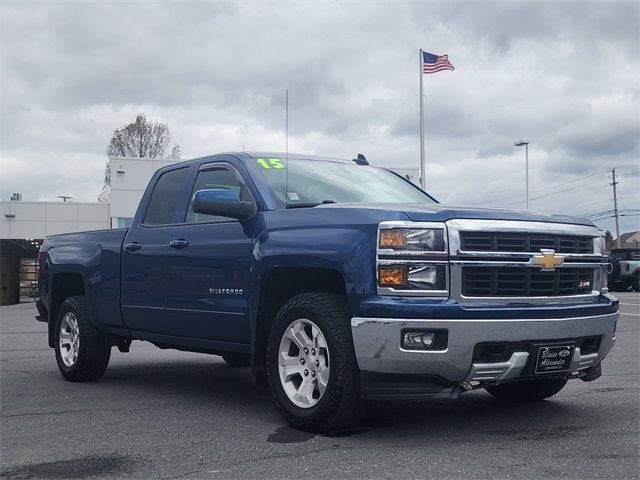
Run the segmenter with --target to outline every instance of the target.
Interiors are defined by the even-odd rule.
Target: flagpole
[[[426,188],[426,167],[425,160],[424,137],[424,109],[423,90],[424,62],[423,51],[421,48],[419,52],[420,60],[420,181],[421,187],[424,191]]]

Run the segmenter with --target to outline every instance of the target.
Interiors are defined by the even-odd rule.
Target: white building
[[[111,199],[110,222],[111,228],[121,228],[129,226],[148,183],[155,171],[165,166],[173,164],[176,160],[162,159],[134,158],[111,158]]]
[[[59,201],[55,202],[33,201],[5,201],[0,203],[0,239],[42,239],[48,235],[109,228],[109,204],[91,202]]]
[[[109,228],[109,205],[99,203],[63,201],[51,202],[21,201],[19,195],[14,195],[15,200],[0,202],[0,304],[18,303],[21,298],[27,298],[33,294],[32,287],[35,282],[35,261],[38,249],[45,236],[57,234]]]

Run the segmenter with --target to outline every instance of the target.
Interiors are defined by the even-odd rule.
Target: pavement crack
[[[27,412],[11,414],[6,414],[0,415],[0,418],[8,418],[30,416],[49,415],[70,414],[74,413],[93,412],[119,411],[125,410],[123,409],[73,409],[71,410],[61,410],[41,412]]]

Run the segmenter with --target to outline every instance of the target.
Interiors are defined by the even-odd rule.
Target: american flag
[[[423,56],[423,74],[432,74],[444,70],[455,70],[454,66],[450,62],[447,55],[436,55],[426,52],[422,52]]]

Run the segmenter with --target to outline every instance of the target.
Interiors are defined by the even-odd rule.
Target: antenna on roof
[[[285,209],[288,205],[288,87],[285,90],[285,193],[284,191],[285,197]]]
[[[359,165],[369,165],[369,163],[363,154],[358,153],[357,156],[357,158],[352,160],[354,162]]]

